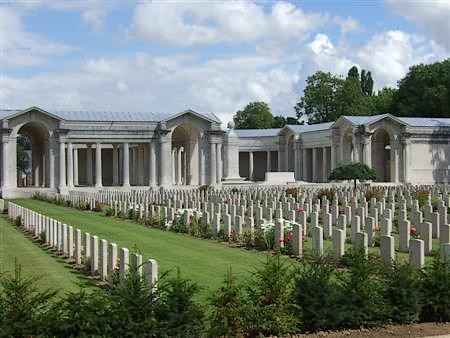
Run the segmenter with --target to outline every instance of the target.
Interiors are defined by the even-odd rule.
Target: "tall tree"
[[[363,94],[367,95],[368,96],[373,96],[373,88],[374,82],[372,78],[371,72],[364,69],[362,69],[361,73],[361,77],[360,81],[361,87]]]
[[[272,128],[281,128],[285,126],[286,125],[297,125],[304,124],[304,121],[300,122],[297,118],[291,117],[286,117],[279,115],[280,116],[275,116],[273,121]]]
[[[385,87],[384,88],[380,90],[377,94],[372,96],[371,99],[373,105],[374,113],[377,114],[392,113],[393,111],[394,97],[397,90],[393,88]]]
[[[363,94],[358,69],[355,65],[349,69],[348,74],[342,87],[338,90],[337,95],[338,116],[345,115],[370,115],[373,113],[373,109],[372,104],[369,98]]]
[[[244,109],[239,111],[234,115],[233,119],[236,129],[259,129],[270,128],[272,127],[274,118],[267,103],[263,102],[249,102]]]
[[[450,117],[450,58],[443,61],[427,65],[421,64],[412,66],[407,74],[403,79],[399,81],[399,87],[394,99],[394,113],[400,116],[444,117]]]
[[[328,122],[333,121],[338,117],[337,102],[336,94],[341,88],[343,86],[344,80],[339,77],[335,76],[328,72],[317,71],[316,73],[308,77],[306,81],[307,84],[304,91],[303,95],[298,103],[294,107],[299,120],[303,117],[307,118],[309,124]]]

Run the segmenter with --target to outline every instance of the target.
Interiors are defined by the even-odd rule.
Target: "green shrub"
[[[418,273],[415,269],[411,268],[409,264],[398,264],[398,263],[384,268],[383,274],[384,290],[384,298],[387,302],[389,313],[388,312],[389,317],[393,322],[400,323],[409,323],[418,319],[420,307],[419,301],[420,297],[420,286]]]
[[[342,271],[337,275],[340,282],[337,301],[336,322],[339,327],[343,328],[347,327],[352,328],[380,326],[384,324],[386,317],[386,304],[382,292],[382,285],[380,280],[375,278],[379,268],[378,263],[369,258],[366,258],[363,252],[355,250],[352,255],[348,255],[348,271]]]
[[[310,260],[304,260],[295,273],[293,293],[292,298],[296,305],[296,314],[300,321],[300,327],[302,331],[311,332],[322,330],[329,330],[336,326],[335,318],[337,303],[337,287],[335,279],[336,269],[329,259],[324,257],[314,257]]]
[[[43,324],[51,313],[51,305],[55,295],[56,291],[48,289],[44,291],[38,291],[37,287],[37,283],[39,279],[34,276],[26,278],[22,276],[21,267],[16,260],[15,265],[15,270],[13,275],[8,274],[0,275],[0,337],[27,337],[36,336],[44,333],[44,329]]]
[[[157,325],[157,337],[200,337],[204,326],[203,324],[204,314],[202,307],[193,299],[199,289],[195,283],[181,277],[179,268],[178,267],[176,276],[165,281],[161,281],[157,284],[160,289],[159,296],[155,306],[155,317]]]
[[[105,215],[106,217],[110,217],[114,216],[114,208],[112,208],[108,206],[105,210]]]
[[[280,335],[296,331],[297,319],[293,312],[293,305],[290,297],[292,280],[292,272],[290,267],[285,261],[281,260],[280,255],[273,256],[275,257],[268,256],[264,266],[255,272],[248,284],[247,290],[249,305],[249,311],[247,312],[246,329],[247,333],[251,336],[259,336]]]
[[[245,328],[245,315],[248,311],[247,306],[248,306],[242,286],[236,284],[236,280],[232,273],[231,267],[230,267],[223,282],[223,286],[213,294],[210,299],[210,303],[212,307],[209,318],[210,326],[209,334],[213,337],[235,337],[239,335],[243,335]]]
[[[42,230],[39,234],[39,240],[41,243],[45,243],[45,238],[46,234],[45,230]]]
[[[445,322],[450,321],[450,273],[449,262],[442,261],[439,255],[436,255],[431,265],[422,270],[421,275],[421,306],[420,319],[424,321],[428,321]]]
[[[17,227],[20,227],[22,224],[22,218],[20,215],[16,217],[14,223]]]

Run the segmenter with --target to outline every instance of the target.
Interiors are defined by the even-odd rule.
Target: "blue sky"
[[[1,1],[1,53],[2,73],[1,108],[23,108],[34,105],[47,109],[70,110],[156,111],[174,113],[188,108],[216,113],[225,123],[250,101],[260,100],[268,102],[274,114],[294,115],[293,106],[300,96],[307,77],[318,70],[344,75],[353,64],[372,71],[376,88],[395,86],[413,64],[440,61],[450,56],[450,1],[268,1],[262,2],[240,1],[68,1]]]

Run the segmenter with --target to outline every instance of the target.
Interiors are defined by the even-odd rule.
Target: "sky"
[[[275,115],[294,116],[294,106],[302,94],[307,77],[319,70],[345,76],[352,65],[372,71],[376,90],[387,86],[394,87],[413,64],[438,62],[450,57],[450,1],[371,1],[254,1],[77,1],[0,1],[0,32],[1,74],[0,109],[23,109],[34,105],[49,110],[134,111],[177,113],[186,109],[214,113],[226,124],[236,112],[252,101],[266,101]]]

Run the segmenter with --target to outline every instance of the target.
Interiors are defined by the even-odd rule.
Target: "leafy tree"
[[[23,135],[19,134],[17,138],[17,151],[16,149],[17,157],[17,170],[20,172],[25,172],[30,166],[30,159],[28,154],[27,151],[31,150],[31,143],[28,137],[27,137]]]
[[[320,71],[308,77],[306,81],[307,84],[304,90],[304,93],[299,102],[294,107],[299,120],[303,117],[307,118],[309,124],[328,122],[336,120],[339,116],[337,106],[337,93],[342,87],[344,83],[343,79],[334,75]]]
[[[392,113],[393,111],[394,97],[397,91],[397,90],[392,88],[386,87],[384,87],[384,88],[379,91],[378,91],[377,95],[372,96],[371,99],[373,105],[374,113],[377,114]]]
[[[272,128],[281,128],[285,126],[286,125],[297,125],[304,124],[304,122],[299,122],[297,118],[291,117],[286,117],[279,115],[280,116],[275,116],[273,121]]]
[[[441,62],[426,65],[421,64],[410,67],[409,71],[405,77],[397,83],[399,87],[394,100],[394,113],[399,116],[442,117],[440,118],[450,117],[450,58]]]
[[[263,102],[249,102],[244,109],[239,111],[234,115],[233,119],[236,129],[258,129],[271,128],[273,124],[274,119],[270,109],[267,103]]]
[[[336,168],[330,173],[329,178],[330,181],[335,180],[354,180],[354,186],[356,189],[356,180],[376,180],[377,178],[376,172],[368,166],[359,162],[355,162],[349,164],[343,165]]]

